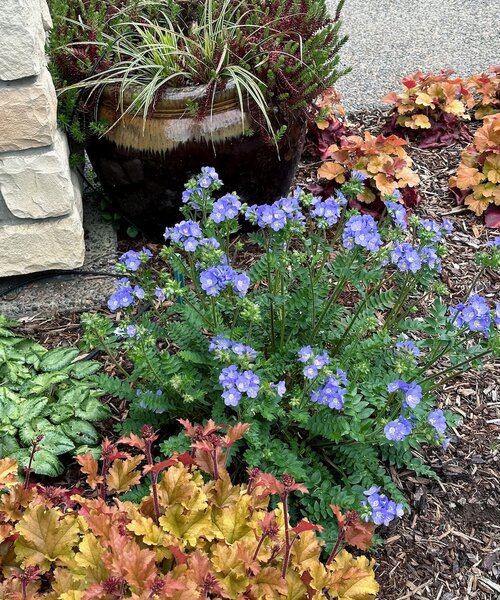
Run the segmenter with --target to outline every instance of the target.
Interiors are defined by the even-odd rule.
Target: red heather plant
[[[384,209],[383,200],[385,196],[394,196],[407,206],[413,206],[418,202],[419,198],[416,188],[420,180],[418,176],[412,169],[412,160],[405,150],[406,141],[394,135],[387,137],[383,135],[375,136],[366,131],[364,137],[353,135],[344,138],[340,145],[336,144],[329,147],[326,153],[327,159],[318,170],[318,177],[331,183],[315,186],[312,191],[326,196],[333,195],[346,180],[350,171],[358,171],[366,177],[364,188],[354,201],[350,201],[351,206],[379,215]]]
[[[487,116],[500,112],[500,65],[498,66],[491,66],[486,73],[474,75],[467,80],[466,84],[469,90],[472,94],[474,98],[474,104],[475,110],[474,117],[477,119],[482,119]]]
[[[382,132],[401,135],[414,142],[422,149],[443,147],[451,145],[460,139],[471,140],[463,121],[470,118],[466,113],[467,107],[474,104],[474,100],[464,81],[460,78],[451,78],[455,71],[448,69],[436,74],[425,74],[419,71],[402,79],[403,89],[400,93],[392,91],[383,98],[384,102],[395,105]]]
[[[485,223],[491,227],[500,227],[500,114],[485,117],[483,126],[477,130],[472,143],[462,152],[461,159],[456,175],[450,178],[449,185],[460,203],[464,203],[478,216],[485,214]]]
[[[340,95],[334,87],[331,87],[318,97],[312,106],[311,112],[309,116],[307,136],[305,146],[305,151],[315,157],[318,156],[323,160],[327,157],[329,147],[335,144],[341,143],[342,139],[352,133],[347,119],[345,110],[342,104]]]
[[[2,566],[0,578],[0,597],[22,600],[92,600],[153,599],[192,600],[198,598],[263,600],[268,599],[308,599],[371,600],[378,591],[371,562],[364,556],[355,558],[341,547],[346,543],[364,550],[371,544],[373,525],[361,522],[357,513],[342,514],[336,505],[331,507],[339,526],[338,540],[326,561],[321,562],[322,543],[315,533],[322,529],[303,519],[292,528],[288,513],[288,497],[295,492],[307,493],[306,488],[287,474],[279,480],[256,469],[251,469],[248,484],[233,485],[225,468],[228,449],[245,434],[250,425],[239,423],[233,427],[220,426],[211,421],[200,427],[183,420],[186,433],[192,440],[191,452],[154,464],[151,449],[158,436],[150,426],[144,426],[140,436],[133,434],[114,443],[103,441],[100,465],[90,454],[78,458],[89,489],[83,496],[80,490],[49,487],[31,483],[28,471],[25,483],[18,481],[16,461],[8,458],[0,461],[0,559]],[[136,504],[119,496],[146,478],[150,480],[151,494]],[[278,497],[274,510],[268,508],[271,496]]]

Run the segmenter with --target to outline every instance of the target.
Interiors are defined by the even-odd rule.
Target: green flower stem
[[[216,332],[218,327],[218,322],[216,306],[216,301],[214,297],[210,297],[211,311],[213,324],[213,328],[214,332]]]
[[[165,383],[160,376],[151,362],[149,357],[146,351],[144,344],[142,344],[143,354],[143,356],[154,377],[154,378],[158,384],[162,387],[166,384]]]
[[[491,350],[485,350],[485,351],[470,357],[466,359],[455,365],[453,365],[437,373],[430,375],[423,379],[418,383],[421,385],[430,381],[435,380],[454,371],[455,371],[461,367],[469,364],[476,360],[477,360],[491,354]],[[454,377],[459,373],[453,373],[453,375],[442,381],[434,383],[430,389],[431,391],[439,387],[446,381]]]
[[[270,260],[270,237],[266,235],[266,244],[267,272],[269,300],[270,323],[271,335],[271,351],[274,351],[275,345],[275,334],[274,311],[274,304],[272,298],[272,272]]]
[[[396,320],[399,314],[400,310],[404,304],[411,292],[411,288],[410,283],[412,279],[410,272],[406,273],[403,285],[400,291],[400,296],[398,300],[389,312],[386,318],[384,326],[384,330],[390,331],[393,324]]]
[[[119,362],[115,354],[106,342],[103,336],[96,332],[98,338],[101,345],[111,361],[120,372],[123,375],[128,378],[129,374],[123,367]]]
[[[311,326],[314,331],[315,328],[316,315],[315,292],[315,281],[312,267],[309,263],[308,267],[310,283],[311,301]]]

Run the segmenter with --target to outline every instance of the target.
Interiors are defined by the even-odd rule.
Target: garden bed
[[[498,364],[488,363],[481,372],[467,374],[446,385],[439,393],[440,406],[451,409],[463,418],[463,424],[453,431],[450,449],[445,453],[433,448],[425,450],[426,459],[442,480],[438,482],[406,472],[391,471],[393,479],[408,499],[413,513],[381,531],[386,543],[374,553],[377,560],[377,577],[381,585],[380,598],[384,600],[426,599],[447,600],[474,598],[489,600],[498,597],[499,551],[495,545],[500,533],[500,489],[498,440],[500,409]],[[454,304],[462,297],[476,273],[474,255],[492,235],[475,216],[466,209],[457,206],[448,188],[448,179],[457,168],[462,147],[457,143],[452,147],[439,150],[419,150],[410,146],[409,152],[415,163],[414,167],[420,176],[422,201],[414,212],[420,216],[433,219],[448,216],[454,223],[454,230],[448,239],[449,254],[443,261],[442,279],[449,285],[451,296],[447,301]],[[33,319],[22,324],[19,332],[36,338],[48,347],[79,344],[81,333],[78,313],[49,320]],[[478,292],[488,297],[494,297],[500,290],[500,280],[497,273],[488,270],[476,287]],[[374,131],[380,128],[385,112],[377,110],[369,113],[352,115],[352,120]],[[112,399],[111,406],[113,417],[105,423],[103,430],[110,436],[113,423],[124,417],[124,402]],[[316,166],[304,162],[297,177],[298,185],[306,185],[311,182]],[[121,239],[120,246],[122,251],[141,248],[148,240]],[[113,366],[105,361],[105,369],[112,372]],[[250,247],[247,261],[253,260]]]

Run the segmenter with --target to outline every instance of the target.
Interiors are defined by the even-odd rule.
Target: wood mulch
[[[492,600],[500,598],[500,365],[491,361],[479,372],[469,373],[446,385],[438,394],[440,405],[458,413],[463,421],[453,432],[451,444],[447,452],[430,448],[423,448],[423,456],[439,476],[439,482],[409,473],[392,471],[393,479],[406,495],[412,507],[412,513],[380,531],[386,543],[374,552],[377,563],[377,578],[381,585],[379,600]],[[474,262],[474,254],[499,232],[483,227],[482,220],[462,207],[457,207],[446,182],[456,169],[462,147],[457,144],[452,147],[438,150],[419,150],[410,146],[409,152],[414,161],[414,167],[420,176],[422,201],[415,211],[418,215],[439,220],[446,216],[454,222],[454,231],[448,239],[449,255],[444,259],[442,277],[450,289],[450,303],[456,303],[461,300],[477,272]],[[36,338],[48,347],[80,343],[79,315],[72,314],[48,320],[31,320],[22,324],[19,331]],[[489,270],[476,285],[475,291],[497,301],[500,297],[500,276]],[[368,113],[352,115],[351,121],[377,134],[385,118],[383,110],[375,110]],[[314,166],[306,164],[300,169],[297,184],[307,184]],[[113,406],[116,420],[123,406]]]

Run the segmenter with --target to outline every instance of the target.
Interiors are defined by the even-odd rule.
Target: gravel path
[[[352,67],[352,72],[340,80],[338,85],[345,105],[349,110],[360,110],[379,104],[384,94],[400,87],[399,82],[402,77],[420,68],[425,71],[434,71],[449,67],[454,69],[461,75],[468,75],[483,70],[500,61],[500,1],[494,0],[346,0],[342,14],[344,33],[351,37],[342,51],[342,63]],[[337,4],[337,0],[327,0],[327,4],[334,10]]]

